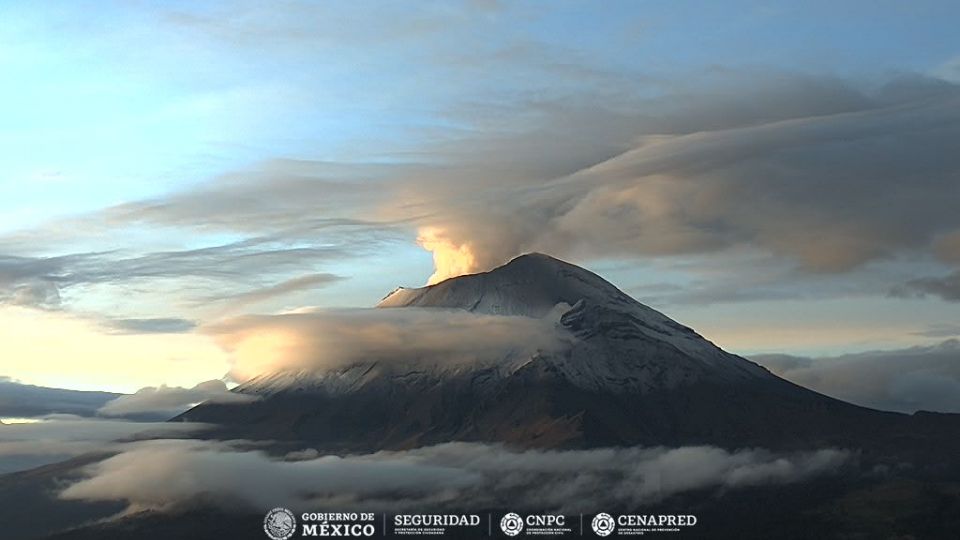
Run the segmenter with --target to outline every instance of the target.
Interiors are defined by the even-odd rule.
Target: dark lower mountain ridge
[[[779,451],[829,447],[856,449],[882,458],[934,458],[938,455],[960,454],[960,415],[921,412],[911,415],[871,410],[826,397],[781,380],[728,383],[694,383],[682,388],[633,393],[612,394],[579,388],[544,365],[532,363],[490,389],[482,382],[497,375],[483,372],[439,379],[421,376],[413,378],[392,374],[373,376],[351,392],[329,394],[319,387],[275,392],[258,401],[239,405],[210,403],[183,414],[179,419],[217,424],[212,434],[223,439],[244,438],[308,443],[330,451],[361,452],[388,449],[405,449],[451,441],[504,442],[518,447],[581,448],[642,445],[647,446],[713,445],[728,448],[761,447]]]

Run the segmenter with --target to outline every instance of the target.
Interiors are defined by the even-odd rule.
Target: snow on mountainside
[[[582,299],[609,306],[630,306],[639,309],[649,318],[687,330],[658,312],[639,303],[597,275],[585,269],[540,253],[531,253],[515,258],[506,264],[488,272],[454,277],[433,285],[420,288],[398,288],[379,303],[377,307],[437,307],[458,308],[481,313],[504,315],[544,316],[559,303],[574,304]]]
[[[260,375],[233,390],[261,398],[241,404],[203,403],[174,419],[216,425],[207,435],[213,438],[308,442],[318,448],[348,452],[404,449],[453,441],[488,441],[528,448],[589,448],[613,446],[710,444],[730,449],[754,446],[784,450],[830,447],[869,448],[870,452],[896,461],[960,453],[960,425],[949,415],[904,415],[870,410],[836,400],[793,384],[740,357],[725,352],[686,327],[636,301],[591,272],[543,255],[532,253],[489,272],[459,277],[419,289],[400,289],[381,301],[380,307],[402,310],[467,310],[489,318],[505,315],[536,317],[556,332],[559,343],[547,348],[525,344],[494,351],[481,362],[450,361],[443,355],[424,358],[399,356],[357,361],[330,369],[290,370]]]
[[[689,328],[638,302],[592,272],[542,254],[527,254],[489,272],[453,278],[431,286],[414,289],[399,288],[377,304],[381,308],[461,309],[484,315],[521,316],[554,319],[563,344],[554,350],[522,355],[514,351],[504,351],[501,360],[494,365],[425,365],[400,359],[389,364],[370,362],[357,364],[326,372],[292,371],[262,375],[239,387],[237,391],[264,394],[270,394],[287,390],[305,391],[318,388],[329,394],[349,393],[382,378],[392,378],[399,384],[472,376],[479,372],[485,373],[486,386],[496,389],[496,381],[510,378],[521,370],[535,368],[549,371],[586,390],[615,392],[644,392],[706,381],[718,383],[773,378],[766,370],[744,359],[723,351]]]
[[[516,258],[504,265],[488,272],[452,278],[431,286],[413,289],[399,288],[382,300],[377,306],[383,308],[411,307],[457,308],[479,313],[503,315],[547,316],[559,306],[572,306],[561,317],[562,325],[582,339],[601,337],[614,342],[646,342],[647,346],[656,343],[665,344],[708,365],[721,369],[727,367],[759,374],[767,371],[753,363],[726,353],[688,327],[637,301],[594,273],[577,266],[540,253],[530,253]]]

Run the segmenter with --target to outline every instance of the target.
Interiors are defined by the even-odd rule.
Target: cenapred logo
[[[296,530],[296,519],[293,513],[289,510],[279,507],[271,510],[265,515],[263,527],[267,536],[273,540],[287,540],[293,536]]]
[[[522,518],[517,513],[508,513],[502,517],[500,524],[501,530],[508,536],[516,536],[522,531],[524,526]]]
[[[591,522],[591,526],[594,532],[599,536],[605,537],[613,533],[616,525],[614,518],[610,515],[606,513],[600,513],[595,516]]]

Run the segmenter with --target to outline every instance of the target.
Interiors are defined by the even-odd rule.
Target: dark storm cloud
[[[20,383],[5,377],[0,377],[0,417],[35,417],[58,413],[70,414],[84,416],[94,416],[99,408],[109,401],[121,395],[116,393],[93,391],[82,391],[43,387]]]
[[[467,500],[475,507],[529,508],[570,513],[650,503],[686,491],[705,489],[722,490],[758,485],[789,483],[837,471],[851,456],[842,450],[825,450],[780,454],[759,450],[728,451],[708,446],[672,448],[630,448],[575,451],[512,451],[501,446],[472,443],[451,443],[405,451],[343,456],[323,455],[315,451],[299,451],[280,461],[260,452],[240,451],[225,443],[190,441],[146,441],[87,469],[87,478],[66,488],[59,496],[64,499],[124,501],[136,508],[170,509],[201,497],[227,506],[240,505],[266,509],[281,504],[292,508],[314,510],[331,508],[349,501],[352,508],[391,510],[418,508],[453,508]],[[169,479],[186,474],[198,481],[170,483]]]
[[[776,374],[800,385],[839,399],[873,408],[911,413],[920,410],[960,413],[960,341],[948,340],[936,346],[916,347],[900,350],[869,352],[832,357],[812,358],[783,355],[758,355],[750,358]]]

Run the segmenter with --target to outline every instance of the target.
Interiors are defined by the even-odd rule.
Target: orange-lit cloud
[[[219,325],[208,329],[216,338],[221,347],[230,354],[232,364],[231,377],[238,381],[246,381],[258,375],[275,371],[283,368],[307,365],[310,349],[305,342],[305,336],[280,324],[269,322],[260,325],[252,324],[252,318],[244,318]],[[251,322],[251,324],[240,323],[240,321]]]
[[[476,257],[473,253],[470,242],[456,243],[448,238],[444,230],[437,227],[421,227],[418,231],[417,244],[433,254],[435,271],[428,280],[428,284],[434,284],[449,278],[476,272],[480,270]]]
[[[319,373],[359,363],[434,365],[441,369],[458,367],[466,363],[491,363],[513,358],[523,362],[539,350],[549,350],[559,345],[562,338],[556,329],[555,318],[538,319],[529,317],[481,315],[459,310],[405,308],[401,309],[344,309],[277,315],[246,316],[206,326],[203,331],[214,337],[230,355],[232,365],[231,376],[240,383],[261,374],[292,370],[304,370]]]

